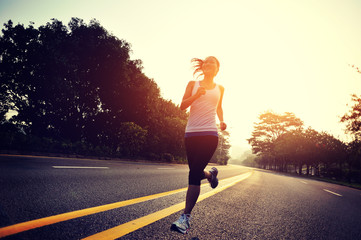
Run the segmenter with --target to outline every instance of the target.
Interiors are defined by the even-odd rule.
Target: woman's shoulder
[[[189,81],[187,86],[190,87],[194,88],[193,87],[195,86],[196,82],[197,81],[192,80],[190,81]]]

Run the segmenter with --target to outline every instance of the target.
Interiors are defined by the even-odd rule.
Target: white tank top
[[[217,84],[214,88],[210,90],[206,90],[206,94],[201,96],[192,103],[190,107],[190,113],[186,128],[186,132],[206,132],[210,131],[217,132],[216,119],[216,112],[218,104],[220,99],[221,93],[219,86]],[[200,86],[200,82],[196,81],[192,91],[192,97],[197,91]]]

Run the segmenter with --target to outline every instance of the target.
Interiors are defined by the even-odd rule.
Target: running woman
[[[222,101],[224,92],[224,87],[215,83],[214,78],[218,73],[220,65],[216,57],[210,56],[203,60],[195,58],[192,61],[194,68],[194,75],[199,74],[199,76],[203,76],[203,80],[199,81],[190,81],[186,88],[180,108],[184,110],[190,107],[190,113],[185,133],[185,144],[187,157],[189,168],[189,184],[186,197],[186,203],[184,212],[177,221],[172,224],[171,229],[185,234],[189,231],[191,212],[197,201],[200,191],[201,179],[208,179],[212,188],[216,188],[218,184],[217,174],[218,170],[214,167],[209,171],[204,170],[211,159],[218,145],[218,135],[216,121],[216,113],[219,119],[221,131],[225,130],[227,126],[224,122],[223,117]]]

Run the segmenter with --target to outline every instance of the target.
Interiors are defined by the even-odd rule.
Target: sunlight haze
[[[361,1],[307,1],[270,1],[266,0],[252,1],[168,1],[164,0],[150,1],[145,0],[101,1],[40,1],[0,0],[0,21],[2,25],[11,19],[14,24],[20,23],[26,26],[31,22],[35,22],[36,27],[43,25],[55,18],[67,24],[72,17],[82,18],[87,24],[93,17],[112,34],[130,43],[133,52],[130,58],[143,60],[144,74],[156,81],[164,98],[172,100],[176,105],[180,104],[187,82],[193,79],[190,60],[195,57],[204,58],[211,55],[217,57],[220,62],[220,71],[215,81],[225,87],[225,94],[223,103],[224,117],[231,135],[231,144],[239,151],[250,148],[246,140],[250,137],[259,114],[269,109],[277,113],[292,112],[307,125],[318,131],[326,131],[345,141],[350,139],[344,134],[344,125],[339,123],[340,117],[346,113],[353,93],[358,94],[361,90],[361,76],[351,65],[361,67],[361,33],[360,29],[361,17]],[[241,152],[232,151],[232,157],[240,156]]]

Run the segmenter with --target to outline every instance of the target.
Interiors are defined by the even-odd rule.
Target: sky
[[[102,26],[115,36],[130,43],[132,51],[131,58],[142,60],[145,74],[158,84],[163,98],[171,100],[178,106],[181,101],[188,81],[194,80],[190,60],[195,57],[202,58],[215,55],[220,61],[220,70],[214,81],[226,87],[223,101],[224,119],[228,126],[232,146],[231,155],[235,158],[245,150],[251,148],[246,141],[250,137],[260,114],[266,111],[272,111],[279,114],[290,111],[303,121],[306,127],[311,127],[318,131],[325,131],[344,141],[348,141],[352,138],[344,133],[345,125],[340,123],[340,119],[351,107],[351,94],[358,94],[361,90],[361,76],[351,65],[361,67],[361,0],[295,0],[291,1],[285,0],[199,0],[195,1],[185,0],[180,1],[166,0],[64,0],[60,1],[46,0],[0,0],[0,22],[1,26],[9,20],[28,26],[30,22],[35,22],[36,27],[43,25],[55,18],[66,24],[74,17],[82,18],[87,24],[92,19],[98,20]]]

